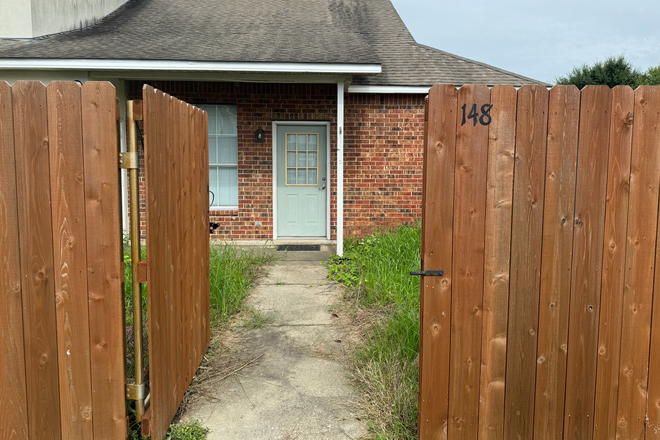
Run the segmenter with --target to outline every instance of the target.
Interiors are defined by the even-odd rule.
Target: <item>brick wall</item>
[[[272,150],[272,120],[329,121],[331,126],[331,236],[336,239],[336,85],[228,83],[212,82],[174,82],[154,81],[149,84],[187,102],[202,104],[236,104],[238,113],[238,155],[239,209],[232,211],[211,211],[211,220],[221,225],[212,238],[234,240],[267,240],[273,237]],[[393,95],[347,94],[345,100],[345,185],[345,235],[363,236],[378,227],[414,222],[421,216],[421,186],[424,97],[420,95]],[[141,99],[142,82],[127,82],[128,99]],[[254,132],[261,127],[265,133],[265,143],[254,143]]]

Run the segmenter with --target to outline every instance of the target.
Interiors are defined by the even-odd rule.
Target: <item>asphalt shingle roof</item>
[[[431,85],[437,83],[499,83],[519,85],[540,82],[416,43],[389,0],[132,0],[95,25],[85,29],[28,40],[0,40],[0,58],[112,59],[195,61],[367,64],[381,64],[383,72],[379,75],[354,77],[353,85]]]

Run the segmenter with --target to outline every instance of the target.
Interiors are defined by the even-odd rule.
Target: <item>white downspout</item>
[[[343,165],[344,150],[344,80],[337,82],[337,251],[337,255],[343,256],[343,221],[344,185],[344,163]]]

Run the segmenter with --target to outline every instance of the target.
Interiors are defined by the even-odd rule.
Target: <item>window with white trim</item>
[[[233,105],[199,105],[203,110],[207,111],[209,123],[209,180],[209,201],[211,208],[224,209],[238,209],[238,176],[237,143],[237,107]]]

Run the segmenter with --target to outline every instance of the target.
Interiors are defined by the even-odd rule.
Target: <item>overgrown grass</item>
[[[419,277],[410,276],[410,272],[420,269],[421,227],[415,224],[377,233],[361,240],[347,239],[345,243],[344,258],[334,256],[327,264],[332,278],[351,287],[349,293],[358,307],[376,310],[383,316],[376,323],[362,346],[358,347],[354,356],[356,376],[364,395],[364,403],[375,439],[417,439],[418,384],[418,369],[416,361],[419,350],[419,314],[420,282]]]
[[[216,327],[227,320],[238,311],[248,293],[249,289],[257,275],[260,268],[272,262],[274,258],[273,254],[264,252],[260,249],[254,250],[247,250],[239,249],[232,245],[226,244],[224,245],[212,245],[210,253],[210,301],[211,309],[210,314],[212,327]]]

